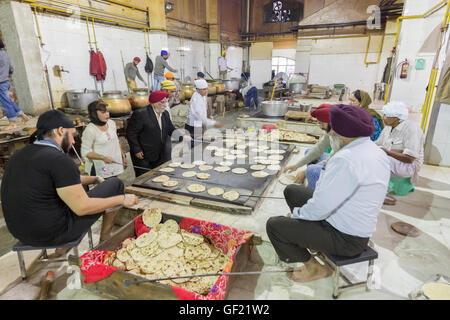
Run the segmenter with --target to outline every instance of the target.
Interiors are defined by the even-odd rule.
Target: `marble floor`
[[[376,232],[371,239],[379,257],[375,263],[373,280],[371,284],[372,291],[366,292],[365,288],[349,290],[340,296],[340,300],[399,300],[410,299],[409,294],[419,288],[438,274],[450,276],[450,168],[423,166],[414,192],[404,197],[397,196],[398,200],[396,206],[384,206],[380,213]],[[49,269],[55,272],[57,276],[49,299],[72,300],[96,300],[105,298],[80,288],[79,269],[66,263],[50,265],[32,264],[38,252],[27,253],[25,258],[29,269],[30,278],[26,281],[21,281],[16,254],[10,251],[11,240],[8,244],[0,244],[0,291],[0,300],[21,299],[35,299],[39,292],[41,279]],[[266,235],[265,225],[268,218],[288,213],[289,209],[284,201],[276,199],[265,199],[261,207],[249,216],[233,215],[199,209],[189,211],[187,207],[151,200],[141,200],[140,207],[159,207],[165,212],[189,217],[195,211],[194,217],[228,225],[234,227],[253,231],[262,237],[263,243],[253,250],[245,271],[279,270],[277,256]],[[332,278],[330,277],[306,283],[295,283],[282,274],[267,274],[265,275],[240,277],[234,284],[229,293],[229,299],[238,300],[323,300],[332,299]],[[364,281],[367,274],[367,263],[361,263],[342,268],[345,275],[354,282]],[[393,231],[390,225],[399,221],[406,222],[416,227],[420,232],[418,237],[405,237]],[[271,185],[268,193],[269,197],[282,197],[285,186],[279,180]],[[95,244],[100,230],[101,220],[93,226]],[[225,123],[230,128],[235,115],[227,113]],[[80,254],[88,250],[87,239],[80,245]],[[290,160],[294,164],[306,149],[300,148],[300,153]],[[132,172],[128,171],[124,175],[124,179],[129,181],[134,178]],[[7,232],[4,227],[0,233]]]

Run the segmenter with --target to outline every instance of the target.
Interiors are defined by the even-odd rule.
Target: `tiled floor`
[[[371,299],[408,299],[408,294],[438,274],[450,276],[450,168],[423,166],[415,192],[405,197],[399,197],[396,206],[384,206],[378,220],[377,230],[372,239],[379,256],[375,264],[374,282],[371,291],[367,292],[363,289],[355,289],[342,294],[340,299],[366,300]],[[262,236],[263,244],[254,248],[246,271],[279,270],[276,254],[265,233],[265,223],[269,217],[287,213],[289,209],[283,200],[266,199],[261,207],[250,216],[241,216],[184,207],[156,201],[142,201],[140,205],[161,207],[165,212],[184,216],[191,216],[232,226],[241,229],[248,229]],[[53,270],[58,274],[50,299],[85,300],[101,299],[103,298],[78,287],[78,269],[63,264],[50,266],[34,265],[30,270],[31,275],[28,281],[20,282],[16,255],[10,252],[0,257],[0,299],[33,299],[39,293],[39,283],[46,271]],[[332,282],[331,277],[303,284],[293,282],[283,274],[268,274],[264,275],[240,277],[234,284],[230,292],[229,298],[239,300],[243,299],[258,300],[272,299],[279,300],[288,300],[331,299],[332,291]],[[421,231],[417,238],[401,236],[391,229],[391,225],[399,220],[412,224]],[[367,273],[367,262],[343,268],[348,278],[355,281],[363,281]],[[276,181],[270,188],[268,196],[282,197],[285,186]],[[228,114],[225,121],[226,127],[231,127],[234,115]],[[94,225],[94,239],[97,240],[100,226],[100,221]],[[80,253],[88,250],[86,239],[80,249]],[[294,163],[303,153],[303,149],[291,162]],[[126,179],[132,179],[132,173],[125,173]],[[35,257],[31,254],[26,259],[28,263]]]

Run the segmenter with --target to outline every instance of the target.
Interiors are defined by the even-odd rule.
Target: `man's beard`
[[[340,136],[336,135],[330,135],[330,144],[332,148],[333,153],[335,153],[339,151],[344,146],[344,142]]]
[[[69,141],[69,137],[68,132],[66,132],[62,141],[61,147],[65,153],[69,153],[70,150],[72,146],[70,145]]]

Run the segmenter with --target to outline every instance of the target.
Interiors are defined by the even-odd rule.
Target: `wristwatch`
[[[95,184],[99,184],[99,182],[101,177],[97,176],[95,178]]]

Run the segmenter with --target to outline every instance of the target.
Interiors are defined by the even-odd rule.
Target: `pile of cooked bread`
[[[293,142],[302,143],[316,143],[317,139],[316,138],[303,133],[300,133],[296,131],[292,130],[278,129],[279,130],[274,130],[269,133],[262,133],[258,136],[258,140],[277,141]]]
[[[181,229],[175,220],[168,220],[161,224],[162,214],[160,210],[155,208],[144,211],[143,216],[143,223],[152,229],[149,233],[143,234],[134,240],[130,239],[125,240],[119,250],[106,258],[104,264],[117,268],[151,280],[168,278],[220,273],[228,262],[228,257],[219,249],[209,242],[202,235],[191,233]],[[166,280],[158,281],[164,284],[181,287],[189,291],[205,295],[209,293],[219,276],[209,276]]]

